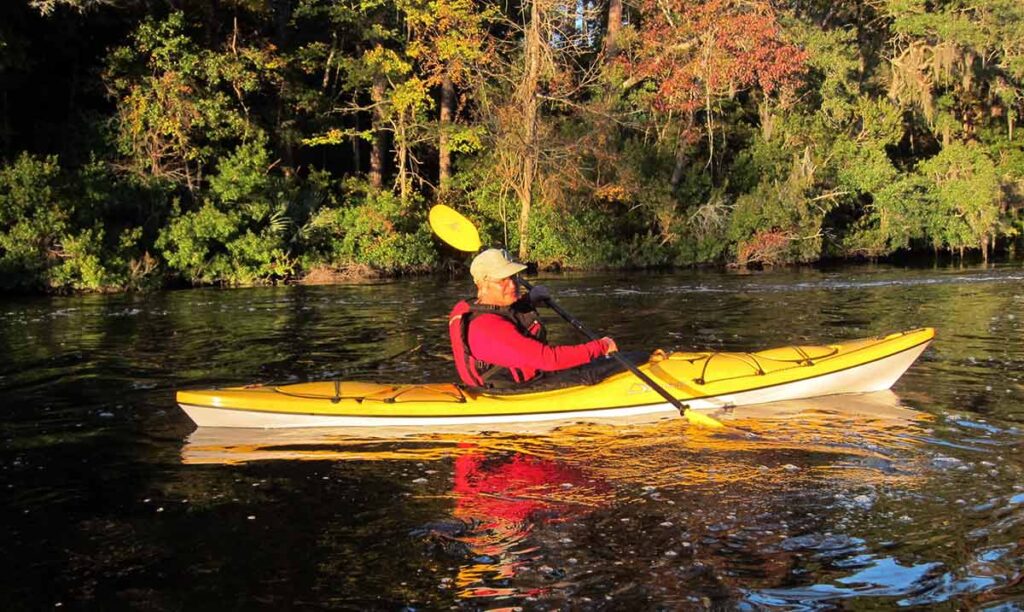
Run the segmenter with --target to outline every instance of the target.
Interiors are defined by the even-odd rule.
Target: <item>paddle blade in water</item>
[[[468,252],[478,252],[481,247],[481,241],[477,230],[473,223],[452,208],[442,204],[438,204],[432,207],[429,213],[429,222],[432,229],[439,238],[451,246],[461,251]]]
[[[689,423],[693,425],[710,429],[719,429],[724,428],[724,424],[710,416],[693,410],[686,410],[683,415]]]

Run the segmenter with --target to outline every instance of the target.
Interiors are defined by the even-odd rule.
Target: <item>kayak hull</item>
[[[178,392],[178,404],[198,426],[244,428],[350,427],[392,427],[502,424],[528,422],[587,421],[636,417],[664,418],[675,415],[677,410],[627,371],[592,386],[510,395],[475,394],[453,385],[388,385],[354,382],[323,382],[270,387],[261,386]],[[755,353],[690,353],[658,354],[641,369],[693,410],[707,410],[848,393],[866,393],[889,389],[930,344],[935,331],[927,328],[828,346],[788,347]]]
[[[578,411],[563,411],[522,415],[498,415],[374,417],[259,412],[242,410],[230,410],[181,404],[182,408],[197,425],[208,427],[300,428],[311,427],[391,427],[500,424],[565,420],[570,421],[601,419],[616,419],[665,413],[678,413],[669,403],[651,405]]]

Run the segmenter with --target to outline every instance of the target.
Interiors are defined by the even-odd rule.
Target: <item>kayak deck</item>
[[[396,426],[450,424],[475,424],[603,418],[674,413],[673,406],[627,371],[590,386],[500,395],[471,391],[454,384],[388,384],[352,381],[328,381],[275,386],[253,386],[177,392],[177,402],[198,426],[237,427]],[[861,393],[888,389],[919,356],[934,337],[934,329],[925,328],[878,337],[822,346],[790,346],[754,352],[656,352],[640,369],[692,409],[712,409],[844,393]]]

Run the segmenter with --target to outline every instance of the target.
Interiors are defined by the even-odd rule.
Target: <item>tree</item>
[[[501,27],[516,36],[502,38],[496,43],[495,60],[488,88],[478,93],[478,116],[485,127],[491,171],[505,191],[513,192],[517,204],[519,257],[523,259],[529,258],[531,218],[539,190],[549,181],[579,172],[578,157],[570,152],[580,147],[580,139],[559,134],[560,121],[582,107],[588,92],[598,83],[599,67],[584,60],[595,42],[583,34],[575,19],[577,6],[560,0],[535,0],[501,21]]]
[[[123,156],[122,168],[138,175],[185,185],[192,194],[201,188],[204,174],[217,157],[230,149],[235,142],[260,137],[262,130],[254,123],[247,100],[278,79],[282,64],[266,44],[240,45],[235,32],[218,50],[202,49],[190,35],[183,13],[176,12],[161,20],[147,19],[135,32],[132,45],[115,50],[111,55],[105,78],[110,94],[117,103],[118,146]]]
[[[900,103],[921,113],[929,126],[947,145],[955,139],[964,140],[975,138],[978,126],[990,121],[1004,121],[1008,136],[1012,140],[1017,121],[1024,106],[1024,5],[1014,0],[981,0],[965,6],[960,2],[927,3],[922,0],[889,4],[887,13],[892,21],[889,96]]]
[[[619,45],[618,41],[623,23],[623,4],[622,0],[609,0],[608,4],[607,23],[604,44],[604,52],[608,59],[614,59],[618,53]]]
[[[645,0],[638,6],[640,16],[634,43],[622,59],[631,75],[621,86],[627,91],[644,83],[653,85],[653,94],[646,98],[649,112],[674,126],[674,130],[661,129],[659,133],[676,135],[676,167],[673,173],[674,185],[678,183],[682,164],[686,163],[685,144],[691,142],[693,133],[700,132],[707,143],[708,166],[715,165],[715,118],[723,101],[735,98],[740,92],[754,87],[767,96],[794,85],[802,69],[807,54],[786,40],[770,4],[762,1],[741,3],[728,0],[713,0],[697,3],[680,0]],[[702,121],[694,121],[698,114],[702,113]]]
[[[479,133],[455,124],[457,89],[479,88],[480,72],[492,63],[493,45],[486,29],[489,23],[497,18],[497,12],[490,6],[479,7],[470,0],[434,0],[429,2],[410,2],[406,8],[407,18],[412,35],[408,50],[410,56],[418,61],[428,87],[439,87],[439,120],[437,141],[438,157],[438,189],[442,194],[449,188],[452,174],[452,151],[469,152],[479,148]]]
[[[50,269],[61,261],[62,244],[69,232],[73,212],[58,192],[57,185],[60,169],[55,157],[40,159],[24,154],[13,163],[0,169],[0,286],[10,286],[44,284]]]
[[[119,0],[29,0],[29,5],[40,13],[45,16],[50,15],[60,7],[66,7],[81,12],[96,8],[116,5]]]
[[[928,200],[931,206],[926,219],[926,225],[936,247],[945,247],[959,251],[962,258],[964,248],[980,248],[986,261],[988,257],[988,244],[1000,221],[1001,190],[995,165],[980,145],[951,143],[937,155],[921,164],[918,171],[928,187]]]

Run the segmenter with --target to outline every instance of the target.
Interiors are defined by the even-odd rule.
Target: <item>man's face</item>
[[[484,304],[500,306],[508,306],[515,302],[518,298],[518,287],[513,277],[508,277],[500,280],[487,280],[478,286],[478,302]]]

